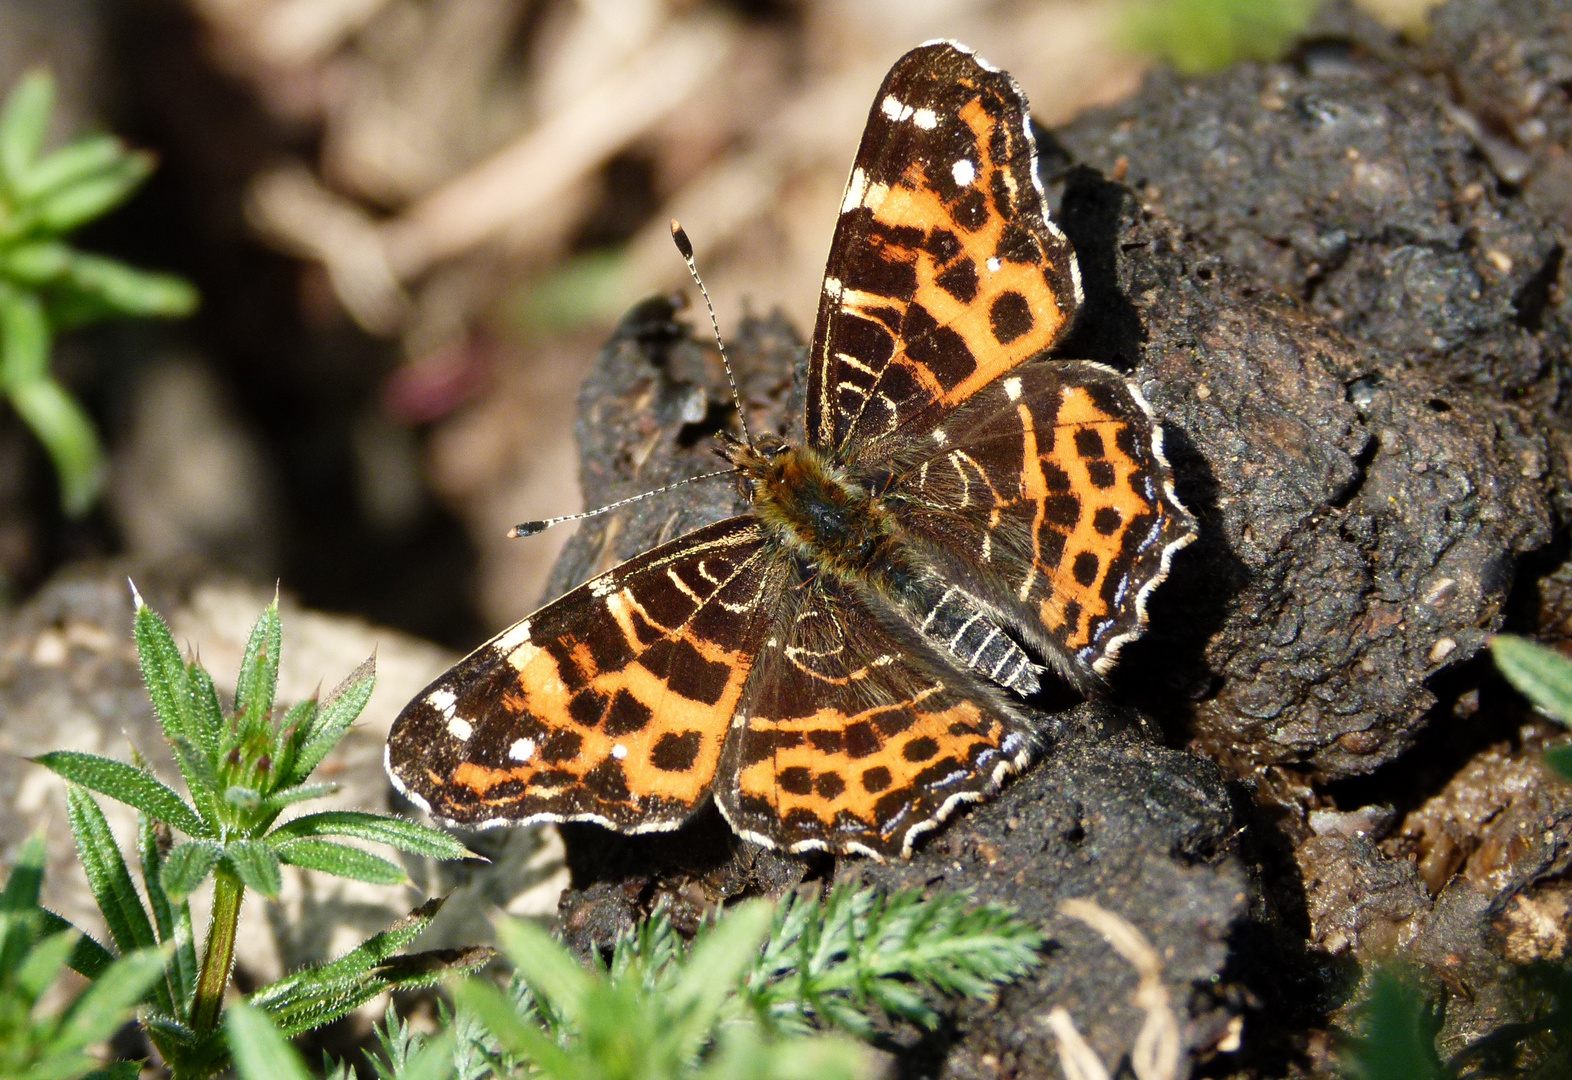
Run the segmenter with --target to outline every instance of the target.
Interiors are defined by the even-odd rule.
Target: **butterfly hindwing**
[[[1160,433],[1139,393],[1115,370],[1089,362],[1047,360],[1025,364],[984,389],[913,445],[891,492],[891,505],[905,530],[927,546],[931,556],[1006,617],[1041,654],[1058,661],[1063,674],[1085,687],[1110,670],[1121,645],[1142,630],[1146,595],[1165,578],[1172,553],[1195,538],[1195,520],[1174,498],[1171,472],[1162,455]]]
[[[830,253],[810,360],[807,429],[810,445],[853,455],[905,425],[928,423],[1019,363],[1049,348],[1064,334],[1080,301],[1079,275],[1072,246],[1047,215],[1025,100],[1012,79],[951,42],[934,42],[911,51],[895,64],[875,100],[844,198]]]
[[[791,593],[792,609],[783,612],[750,677],[734,737],[723,760],[716,797],[730,824],[746,837],[795,850],[817,849],[875,855],[908,854],[917,837],[943,820],[959,803],[982,800],[1028,761],[1034,745],[1029,727],[1003,698],[941,658],[923,640],[875,614],[846,587],[820,575]]]
[[[466,825],[554,820],[591,820],[626,831],[663,830],[680,824],[708,792],[733,714],[781,587],[781,565],[768,556],[761,529],[752,519],[740,516],[703,528],[637,557],[571,591],[475,651],[410,703],[395,722],[387,748],[389,775],[440,819]]]

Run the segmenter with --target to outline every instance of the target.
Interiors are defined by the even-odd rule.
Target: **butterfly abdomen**
[[[950,583],[916,553],[874,486],[859,483],[841,468],[814,451],[793,447],[751,467],[756,513],[802,562],[897,612],[922,635],[951,656],[958,666],[971,669],[1027,697],[1039,690],[1038,668],[975,595]]]

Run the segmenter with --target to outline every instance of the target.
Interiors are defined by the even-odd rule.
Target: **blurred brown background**
[[[1046,126],[1134,91],[1146,63],[1128,45],[1126,0],[3,0],[0,4],[0,89],[40,62],[62,83],[58,133],[105,127],[158,154],[161,169],[132,203],[80,236],[81,246],[191,277],[204,297],[200,315],[180,325],[120,324],[61,340],[55,367],[99,419],[114,462],[108,499],[85,523],[59,517],[48,462],[12,417],[0,418],[0,573],[13,600],[74,556],[125,552],[158,560],[187,555],[260,581],[279,579],[308,606],[353,612],[459,647],[529,610],[567,530],[520,542],[502,538],[511,523],[579,508],[572,437],[575,389],[615,316],[640,296],[686,283],[666,222],[678,216],[691,233],[723,326],[780,306],[806,336],[843,182],[877,83],[898,54],[932,36],[958,37],[1016,76]],[[1370,0],[1365,6],[1394,24],[1415,18],[1425,0]]]

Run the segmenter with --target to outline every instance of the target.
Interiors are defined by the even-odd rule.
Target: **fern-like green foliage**
[[[63,507],[72,517],[86,512],[96,499],[103,482],[102,452],[91,420],[49,371],[52,340],[57,332],[111,317],[187,316],[197,304],[195,289],[177,277],[140,271],[113,260],[75,250],[63,238],[127,200],[153,171],[151,155],[130,150],[110,135],[86,135],[47,155],[42,152],[55,98],[53,79],[39,70],[20,80],[0,113],[0,390],[51,455],[59,480]]]
[[[1042,934],[997,905],[974,906],[964,893],[942,893],[928,899],[915,891],[886,893],[839,887],[824,901],[789,895],[778,907],[763,951],[743,982],[742,997],[775,1028],[800,1032],[816,1025],[836,1026],[864,1038],[870,1034],[878,1011],[931,1029],[940,1019],[930,1000],[937,995],[990,1000],[998,985],[1019,977],[1038,963]]]
[[[162,975],[165,959],[159,949],[142,949],[115,960],[59,917],[39,906],[46,856],[43,838],[36,836],[25,845],[0,897],[0,1076],[13,1080],[136,1080],[140,1067],[135,1063],[102,1064],[90,1054],[131,1017],[138,1002]],[[94,972],[90,986],[62,1009],[45,1009],[40,1003],[68,966]]]
[[[1542,712],[1565,727],[1572,729],[1572,660],[1557,650],[1521,637],[1503,634],[1492,639],[1491,650],[1498,668],[1511,684]],[[1572,744],[1550,748],[1545,754],[1546,763],[1563,779],[1572,780]]]
[[[458,859],[470,854],[462,844],[438,830],[402,818],[336,809],[279,820],[300,803],[335,792],[336,784],[311,782],[310,775],[347,732],[370,696],[376,675],[368,660],[324,700],[307,700],[279,714],[275,701],[282,630],[276,599],[261,615],[245,648],[232,710],[223,707],[208,671],[182,656],[165,623],[138,598],[134,631],[143,673],[157,718],[185,782],[185,798],[156,775],[136,753],[131,763],[65,750],[34,759],[67,780],[70,822],[90,887],[121,955],[165,948],[171,960],[152,987],[142,1022],[177,1080],[205,1077],[223,1068],[227,1054],[221,1019],[245,889],[276,896],[284,864],[358,880],[392,884],[407,881],[399,865],[336,839],[366,840],[437,859]],[[433,920],[442,903],[433,900],[336,960],[304,969],[254,991],[249,1001],[289,1037],[328,1024],[388,989],[430,986],[452,971],[470,971],[491,959],[490,950],[399,955]],[[139,891],[93,792],[127,804],[139,812],[138,852],[143,889]],[[200,955],[188,897],[209,877],[215,881],[211,914]],[[94,946],[103,961],[111,956],[103,946]]]
[[[457,1012],[443,1015],[447,1066],[458,1080],[538,1076],[561,1080],[828,1080],[875,1075],[875,1059],[857,1043],[828,1028],[866,1039],[874,1035],[882,1019],[897,1018],[931,1028],[939,1019],[938,998],[960,996],[989,1001],[1000,986],[1036,965],[1043,936],[999,906],[974,906],[966,896],[837,888],[824,900],[790,895],[774,906],[759,900],[736,907],[686,943],[660,912],[616,943],[609,961],[586,968],[547,933],[531,924],[507,920],[498,928],[503,951],[516,967],[509,991],[475,977],[456,987]],[[415,1061],[432,1070],[428,1044],[390,1011],[379,1036],[383,1053],[373,1064],[381,1080],[413,1080]]]
[[[1272,60],[1281,55],[1308,26],[1320,0],[1134,0],[1125,13],[1125,37],[1133,49],[1170,62],[1184,74],[1197,74],[1215,71],[1241,60]]]

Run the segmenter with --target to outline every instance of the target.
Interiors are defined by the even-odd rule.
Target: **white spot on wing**
[[[823,292],[833,301],[838,301],[841,296],[843,288],[842,283],[839,279],[832,276],[826,276],[823,283]]]
[[[473,733],[472,725],[461,717],[455,715],[449,717],[447,723],[447,730],[451,736],[461,742],[467,741]]]
[[[612,748],[611,753],[612,757],[620,761],[626,758],[628,754],[627,748],[621,744],[615,744]]]
[[[961,187],[969,186],[976,179],[976,172],[974,164],[969,160],[963,158],[955,162],[952,167],[952,176],[956,184]]]
[[[456,696],[448,689],[438,689],[431,692],[426,701],[446,716],[452,714],[456,701]]]
[[[845,214],[861,206],[868,186],[868,182],[865,172],[860,168],[854,168],[849,180],[841,208],[841,213]]]
[[[502,653],[510,653],[530,640],[530,620],[526,619],[512,627],[494,640],[493,647]]]
[[[890,120],[898,122],[908,119],[914,114],[912,107],[904,104],[894,97],[886,95],[881,104],[881,110]]]
[[[515,740],[510,747],[508,755],[511,759],[522,762],[530,760],[534,755],[536,748],[534,740],[526,737]]]
[[[912,113],[912,121],[918,127],[924,130],[933,130],[937,125],[937,115],[933,110],[926,108],[919,108]]]
[[[602,598],[615,591],[617,586],[613,576],[609,574],[591,581],[590,586],[591,595],[597,598]]]
[[[1018,400],[1022,393],[1022,385],[1019,377],[1011,377],[1006,379],[1003,385],[1008,398],[1012,401]]]
[[[948,440],[946,432],[941,428],[935,428],[932,433],[932,437],[937,444],[941,446],[945,445]]]
[[[986,262],[987,269],[991,272],[997,272],[1001,267],[1001,263],[998,257],[994,256],[989,258]]]

